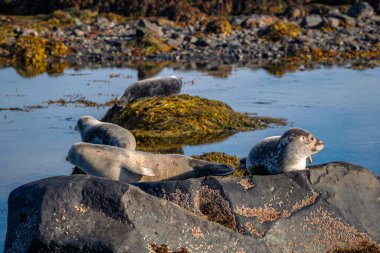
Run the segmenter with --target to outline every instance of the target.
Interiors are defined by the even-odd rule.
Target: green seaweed
[[[119,110],[107,120],[117,124],[131,131],[135,136],[140,150],[165,152],[164,149],[178,149],[185,145],[196,145],[221,141],[238,132],[267,128],[272,124],[278,124],[283,125],[287,122],[283,119],[275,119],[267,117],[255,117],[247,114],[236,112],[229,106],[222,102],[184,94],[162,98],[149,98],[136,101]]]

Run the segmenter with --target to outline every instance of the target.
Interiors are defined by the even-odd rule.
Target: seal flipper
[[[310,156],[309,155],[306,159],[307,163],[311,165],[312,163],[312,157]]]
[[[140,166],[134,162],[130,160],[128,164],[124,164],[120,167],[123,169],[128,170],[136,174],[144,176],[155,176],[155,174],[152,169],[146,167]]]
[[[208,163],[210,164],[199,165],[194,167],[193,169],[195,174],[200,177],[203,176],[225,176],[234,173],[235,170],[231,167],[225,164],[217,163]]]

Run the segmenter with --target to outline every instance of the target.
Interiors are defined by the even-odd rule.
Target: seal
[[[86,142],[96,144],[101,144],[113,146],[123,148],[134,150],[136,147],[136,142],[135,138],[131,132],[126,129],[115,124],[98,121],[98,120],[90,116],[82,116],[77,122],[75,128],[80,134],[83,142]]]
[[[179,94],[182,86],[182,81],[178,78],[174,76],[168,77],[161,77],[151,78],[135,82],[135,83],[131,85],[127,88],[122,96],[119,100],[119,105],[123,106],[139,99],[150,97],[164,97]]]
[[[233,173],[234,169],[227,165],[223,164],[194,159],[188,156],[173,154],[153,154],[140,151],[126,149],[104,145],[80,142],[73,145],[68,152],[66,160],[78,167],[88,174],[111,179],[123,181],[128,183],[143,182],[149,182],[165,180],[178,180],[211,175],[222,176]]]
[[[252,174],[277,174],[279,173],[297,170],[305,170],[307,160],[311,165],[312,161],[311,155],[315,154],[324,148],[323,142],[315,137],[314,135],[303,129],[297,128],[292,128],[287,131],[281,136],[276,136],[268,137],[255,145],[250,151],[246,161],[246,169]]]

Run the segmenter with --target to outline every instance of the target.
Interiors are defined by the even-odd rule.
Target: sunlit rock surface
[[[312,252],[368,250],[373,253],[379,250],[380,230],[378,223],[380,216],[380,181],[378,176],[366,169],[346,163],[333,163],[314,167],[310,171],[295,172],[270,176],[228,177],[210,177],[178,181],[154,183],[142,183],[134,186],[115,181],[82,175],[54,177],[33,182],[19,187],[10,194],[8,224],[5,252],[160,252],[164,249],[175,252]]]

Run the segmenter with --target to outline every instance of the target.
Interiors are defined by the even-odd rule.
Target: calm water
[[[380,175],[380,69],[358,71],[339,68],[290,73],[280,78],[272,76],[263,70],[235,69],[229,78],[212,77],[200,72],[165,69],[157,75],[175,75],[183,79],[185,84],[182,92],[226,102],[236,110],[270,116],[287,118],[291,125],[307,129],[325,142],[325,149],[314,157],[314,164],[336,161],[345,161],[368,167]],[[79,135],[74,131],[73,127],[80,116],[91,115],[100,119],[108,108],[98,108],[51,105],[47,108],[34,110],[30,112],[0,111],[0,171],[2,175],[0,185],[0,249],[3,248],[6,233],[7,199],[11,190],[22,184],[49,176],[70,174],[72,166],[65,161],[66,152],[73,143],[80,141]],[[18,107],[41,104],[47,105],[46,101],[80,96],[92,101],[104,102],[121,95],[127,86],[137,80],[137,72],[130,69],[67,70],[64,75],[53,77],[43,75],[28,79],[23,79],[12,69],[2,69],[0,73],[0,107]],[[184,153],[190,155],[213,151],[218,151],[243,157],[247,154],[252,145],[262,138],[272,135],[280,135],[289,127],[278,127],[260,131],[237,134],[220,143],[198,146],[184,147]],[[120,74],[115,78],[110,78],[109,74]]]

